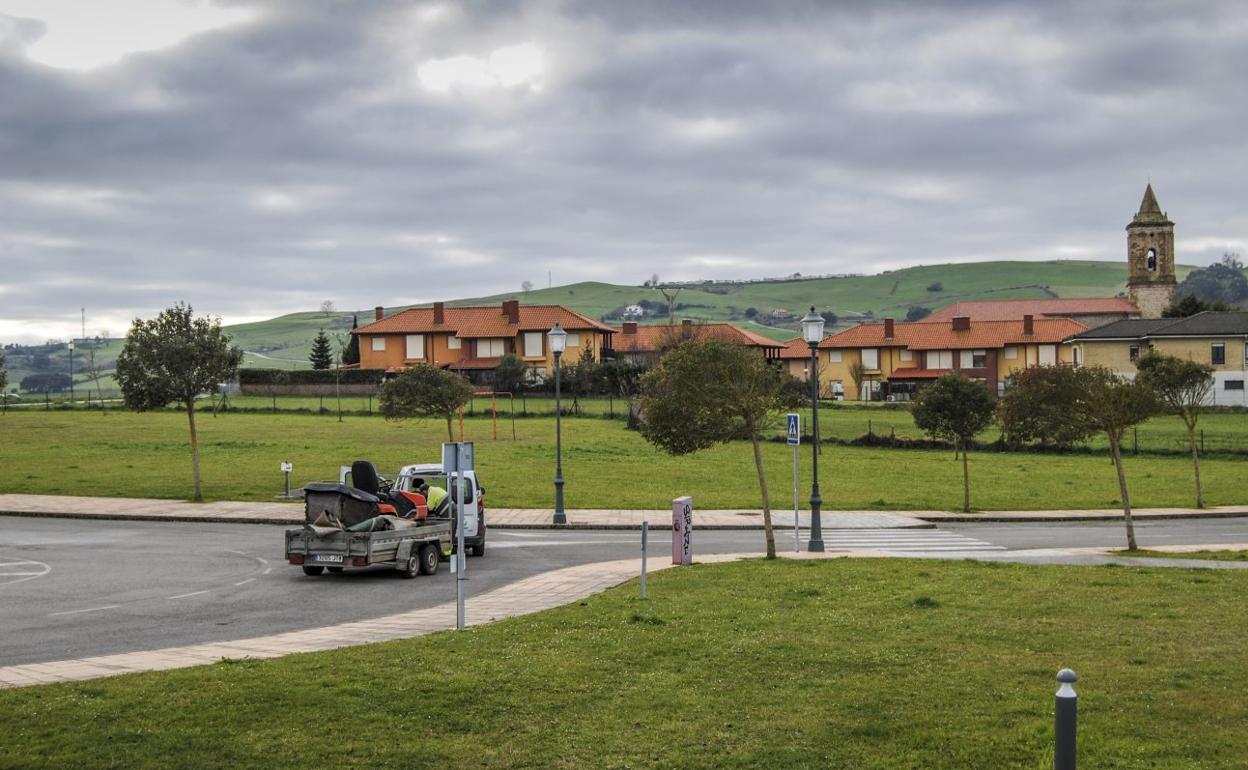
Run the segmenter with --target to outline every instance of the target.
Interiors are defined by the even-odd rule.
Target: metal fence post
[[[648,521],[643,521],[641,525],[641,565],[640,588],[640,597],[643,601],[646,597],[647,556]]]
[[[1056,675],[1060,685],[1055,698],[1055,723],[1054,770],[1076,770],[1077,694],[1073,686],[1077,679],[1076,673],[1069,669],[1063,669]]]

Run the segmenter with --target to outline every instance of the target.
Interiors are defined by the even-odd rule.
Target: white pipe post
[[[465,626],[465,579],[466,563],[464,549],[464,511],[463,502],[462,475],[458,469],[458,450],[456,456],[456,469],[454,482],[456,495],[456,557],[457,630],[462,630]]]
[[[646,600],[647,555],[648,521],[643,521],[641,525],[641,564],[640,587],[640,599]]]

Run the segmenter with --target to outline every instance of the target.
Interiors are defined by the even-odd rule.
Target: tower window
[[[1155,249],[1150,248],[1147,252],[1146,257],[1146,268],[1150,271],[1155,271],[1157,268],[1157,255]]]

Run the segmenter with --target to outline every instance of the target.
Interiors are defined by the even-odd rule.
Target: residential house
[[[828,396],[850,400],[909,400],[920,387],[951,371],[960,371],[972,379],[983,381],[993,394],[1002,394],[1006,378],[1012,373],[1031,366],[1077,363],[1072,346],[1064,340],[1087,329],[1084,325],[1068,318],[1034,318],[1030,314],[1019,320],[975,321],[962,315],[946,321],[897,322],[891,319],[860,325],[825,338],[818,346],[820,391]],[[792,377],[809,378],[810,348],[800,339],[789,342],[780,356]],[[860,364],[861,379],[856,384],[852,372]]]
[[[554,359],[545,334],[558,322],[567,333],[564,359],[578,360],[587,349],[596,361],[611,347],[613,328],[560,305],[521,305],[518,300],[508,300],[494,306],[450,307],[439,301],[431,307],[413,308],[386,316],[381,307],[376,308],[376,321],[353,330],[360,340],[361,368],[394,371],[419,363],[458,371],[474,382],[489,382],[492,371],[504,356],[514,353],[541,377],[553,371]]]
[[[1248,394],[1245,390],[1245,383],[1248,379],[1248,312],[1223,312],[1207,311],[1182,319],[1127,320],[1089,330],[1068,338],[1081,360],[1090,365],[1102,365],[1128,378],[1136,376],[1135,361],[1150,350],[1203,363],[1213,367],[1215,383],[1208,402],[1215,405],[1248,406]]]
[[[613,347],[615,358],[649,366],[656,362],[662,352],[687,340],[719,340],[757,349],[766,360],[779,360],[783,343],[726,323],[705,323],[697,324],[685,319],[680,325],[640,325],[634,322],[625,322],[622,327],[614,330]]]

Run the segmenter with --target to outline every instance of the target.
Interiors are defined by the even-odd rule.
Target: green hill
[[[678,317],[704,321],[730,321],[780,340],[796,337],[796,320],[811,306],[838,314],[843,326],[868,317],[904,317],[911,307],[935,309],[960,300],[1098,296],[1113,296],[1125,290],[1126,268],[1124,262],[1060,261],[1036,262],[1002,262],[921,266],[860,276],[739,282],[693,282],[683,285],[676,298]],[[298,312],[259,322],[227,326],[236,343],[247,351],[245,367],[307,368],[312,338],[323,327],[332,336],[349,332],[352,313]],[[515,297],[527,304],[562,304],[598,319],[625,306],[648,300],[652,309],[666,303],[659,289],[594,282],[584,282],[562,286],[448,301],[452,305],[494,304]],[[101,369],[110,370],[121,345],[120,339],[98,343],[96,359]],[[67,354],[63,348],[49,351],[57,371],[65,371]],[[9,382],[14,386],[30,370],[10,364]],[[793,320],[768,325],[768,317],[776,310],[787,311]],[[362,325],[372,320],[373,309],[357,311]],[[83,351],[75,353],[75,375],[83,371]],[[666,322],[665,314],[648,315],[646,322]],[[1194,268],[1182,265],[1177,270],[1180,279]]]

